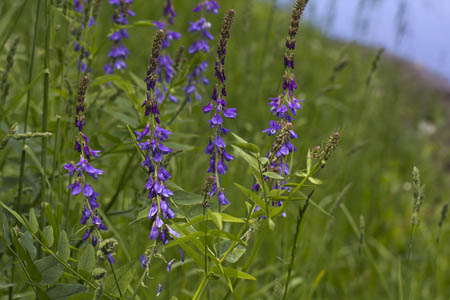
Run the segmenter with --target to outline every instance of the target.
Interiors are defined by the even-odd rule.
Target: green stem
[[[296,253],[298,237],[300,232],[300,227],[305,213],[309,203],[309,201],[314,191],[313,189],[312,192],[309,194],[305,204],[304,205],[299,207],[299,212],[297,220],[296,229],[295,236],[294,234],[293,246],[291,250],[291,259],[288,268],[288,274],[284,290],[283,300],[285,300],[287,296],[289,283],[291,278],[292,270],[294,265]]]
[[[208,273],[208,257],[207,252],[207,240],[208,218],[208,214],[207,216],[208,211],[206,207],[204,205],[203,210],[203,214],[205,218],[204,231],[205,232],[204,239],[204,271],[206,277]]]
[[[242,227],[240,231],[237,236],[240,237],[244,234],[244,232],[248,225],[250,219],[253,214],[253,211],[256,205],[254,204],[256,203],[252,203],[252,205],[250,209],[249,214],[244,225]],[[239,243],[236,241],[234,241],[224,254],[222,258],[220,258],[219,263],[220,264],[221,264],[225,261],[228,256],[236,246]]]
[[[120,297],[123,298],[123,295],[121,290],[120,287],[115,271],[115,270],[112,263],[108,260],[109,264],[111,268],[115,283],[119,293]]]
[[[137,294],[139,289],[143,282],[147,273],[147,269],[146,269],[141,276],[140,280],[139,280],[138,284],[135,289],[132,296],[131,296],[130,300],[134,300]]]
[[[189,102],[190,98],[188,95],[181,104],[176,112],[172,117],[167,124],[167,126],[169,126],[175,121],[178,116],[182,111],[187,104]],[[164,104],[164,103],[165,102],[161,103]],[[161,111],[161,108],[160,109]]]
[[[130,167],[132,162],[133,162],[136,152],[133,152],[133,153],[128,160],[126,167],[124,169],[115,193],[110,201],[107,205],[104,210],[105,214],[111,209],[115,202],[117,200],[120,193],[123,189],[124,184],[131,178],[131,176],[127,176],[128,170]]]
[[[58,167],[58,161],[59,155],[57,155],[57,149],[60,131],[60,124],[61,116],[57,115],[56,118],[56,127],[54,145],[54,149],[53,151],[54,155],[52,172],[51,176],[51,180],[52,186],[55,177],[55,173]],[[51,193],[50,198],[50,204],[53,208],[53,197]]]
[[[49,60],[50,28],[50,6],[47,0],[45,0],[45,12],[44,16],[46,27],[45,41],[44,62],[44,67],[45,71],[44,75],[43,94],[43,104],[42,127],[42,132],[48,132],[48,109],[49,87]],[[41,209],[46,199],[47,188],[46,184],[47,160],[47,138],[43,136],[42,143],[41,163],[43,170],[41,185]],[[43,228],[45,224],[45,215],[41,210],[40,222],[40,228]]]
[[[32,44],[31,52],[30,63],[28,71],[27,85],[31,84],[33,71],[36,45],[37,33],[39,18],[40,4],[41,0],[37,0],[36,15],[34,25],[34,30]],[[19,181],[18,194],[16,204],[16,209],[20,214],[21,210],[21,203],[23,188],[24,169],[25,167],[26,153],[24,147],[26,144],[26,138],[23,142],[21,155],[20,166]],[[31,87],[27,93],[25,112],[24,123],[24,132],[27,132],[28,126],[28,119],[30,102],[31,94]]]
[[[199,286],[192,299],[193,300],[198,300],[201,295],[206,285],[208,280],[207,279],[207,275],[206,273],[202,280]]]
[[[264,224],[261,232],[258,237],[254,246],[253,247],[248,259],[242,268],[242,271],[245,272],[249,267],[253,261],[264,239],[266,231],[268,228],[268,218],[267,220]],[[237,278],[232,282],[233,290],[235,290],[241,279]],[[231,293],[229,289],[223,299],[223,300],[227,300]]]

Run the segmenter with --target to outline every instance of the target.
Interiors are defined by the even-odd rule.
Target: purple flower
[[[156,296],[159,296],[161,294],[162,290],[162,285],[160,284],[158,284],[158,288],[157,291]]]
[[[225,148],[226,146],[225,142],[223,140],[220,135],[217,135],[215,139],[215,142],[214,142],[217,147],[221,148]]]
[[[99,215],[95,215],[92,219],[92,224],[96,226],[99,230],[107,231],[108,229],[103,223],[100,217],[97,216]]]
[[[111,253],[109,254],[108,254],[107,258],[108,260],[111,264],[115,262],[115,261]]]
[[[167,272],[170,272],[172,268],[172,265],[175,260],[176,259],[172,259],[168,262],[167,267]]]
[[[82,238],[82,241],[85,241],[89,238],[90,234],[90,230],[91,229],[87,228]]]
[[[181,260],[183,263],[185,259],[184,254],[180,246],[179,248],[181,259]]]
[[[112,74],[116,70],[125,69],[127,66],[125,62],[130,51],[123,45],[123,40],[129,38],[128,31],[124,28],[115,31],[107,37],[114,43],[108,55],[110,61],[105,64],[104,68],[105,74]],[[130,8],[133,0],[110,0],[109,4],[115,6],[115,12],[112,18],[113,23],[120,25],[125,25],[129,23],[128,18],[130,16],[134,16],[135,14]]]
[[[175,12],[171,2],[171,0],[167,0],[166,5],[164,8],[164,16],[167,16],[170,24],[173,24],[173,20],[176,16],[176,12]]]
[[[277,122],[275,121],[270,121],[270,127],[262,131],[264,133],[268,133],[269,136],[275,135],[281,128]]]
[[[211,13],[216,14],[218,13],[219,7],[216,1],[217,0],[207,0],[199,3],[192,11],[195,12],[199,12],[204,8],[207,13]]]
[[[69,189],[71,189],[72,193],[72,195],[76,195],[80,194],[81,190],[81,185],[79,181],[75,181],[74,183],[66,187]]]
[[[222,192],[224,191],[219,191],[218,196],[218,200],[221,205],[229,205],[230,203],[225,196],[226,195]]]
[[[142,254],[140,260],[142,268],[146,269],[149,261],[148,255],[147,257],[144,253],[143,256]]]
[[[225,109],[224,112],[224,116],[227,118],[232,118],[232,119],[236,118],[237,114],[237,109],[235,108],[228,108],[230,109]]]

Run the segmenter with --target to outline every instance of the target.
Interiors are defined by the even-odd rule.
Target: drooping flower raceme
[[[128,32],[125,28],[121,28],[114,31],[108,38],[112,41],[113,45],[109,53],[108,52],[109,62],[104,66],[104,70],[106,74],[111,74],[118,70],[125,69],[127,66],[125,61],[129,55],[129,51],[124,44],[124,40],[129,38]],[[113,23],[119,25],[127,25],[129,22],[128,18],[134,16],[135,14],[130,8],[134,0],[109,0],[109,4],[114,5],[114,14],[112,18]]]
[[[160,240],[163,244],[167,244],[170,238],[178,237],[179,235],[167,224],[167,220],[174,218],[176,214],[171,210],[169,199],[174,193],[167,187],[166,181],[171,177],[170,173],[166,170],[163,164],[163,156],[172,152],[172,149],[164,145],[171,132],[163,128],[160,123],[158,103],[155,89],[157,78],[158,59],[164,38],[164,32],[160,29],[156,35],[153,44],[152,53],[148,67],[147,76],[145,80],[147,84],[147,97],[142,105],[145,109],[145,116],[150,116],[149,121],[143,131],[136,131],[138,145],[145,154],[145,158],[142,164],[148,171],[148,178],[145,187],[148,191],[148,197],[151,201],[151,203],[148,216],[152,224],[149,237],[152,240]]]
[[[208,53],[210,49],[209,41],[215,39],[209,31],[211,24],[205,18],[201,18],[198,20],[191,23],[187,31],[197,35],[197,39],[191,44],[188,50],[188,54],[195,54],[201,52]],[[205,86],[209,85],[209,81],[203,74],[208,66],[207,62],[204,61],[194,67],[193,71],[188,76],[188,82],[184,90],[186,96],[191,100],[193,94],[199,101],[201,97],[197,90],[197,85],[202,82]],[[212,0],[213,1],[201,1],[193,10],[193,12],[200,12],[204,9],[206,13],[218,14],[219,7],[216,1]]]
[[[97,158],[100,151],[91,148],[88,137],[82,132],[83,128],[86,123],[84,111],[85,109],[85,99],[88,83],[88,78],[84,77],[81,82],[78,93],[78,99],[76,109],[75,125],[79,131],[75,141],[75,149],[80,155],[80,159],[78,163],[74,164],[65,164],[64,167],[69,173],[70,177],[74,178],[74,182],[67,187],[71,192],[73,196],[81,194],[85,197],[80,223],[85,226],[90,219],[92,226],[87,228],[82,238],[84,242],[92,235],[91,243],[95,246],[99,237],[101,240],[100,231],[108,230],[99,216],[97,210],[100,207],[97,201],[98,193],[94,191],[92,185],[88,183],[89,177],[97,180],[99,176],[103,174],[103,171],[92,166],[89,161],[93,158]]]
[[[230,10],[226,14],[222,28],[217,51],[217,58],[215,68],[215,75],[218,81],[213,90],[210,103],[203,107],[203,113],[212,113],[213,115],[209,121],[210,127],[214,129],[214,135],[210,137],[208,145],[205,149],[205,153],[210,156],[210,160],[208,172],[214,175],[210,177],[210,183],[205,184],[208,186],[205,191],[209,197],[213,196],[217,194],[218,200],[221,205],[225,205],[229,204],[224,192],[223,188],[220,188],[220,180],[219,176],[225,174],[228,169],[227,163],[235,158],[225,151],[226,144],[221,135],[227,135],[228,131],[223,125],[224,118],[236,119],[237,113],[236,108],[228,108],[225,98],[227,96],[225,80],[225,65],[226,47],[231,27],[234,17],[234,10]]]

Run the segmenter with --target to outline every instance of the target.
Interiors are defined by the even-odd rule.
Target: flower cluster
[[[291,18],[291,22],[286,41],[286,51],[284,57],[284,61],[285,71],[283,77],[283,91],[277,98],[270,98],[270,111],[279,119],[276,121],[270,121],[270,127],[262,131],[270,136],[275,136],[274,142],[268,156],[270,163],[270,168],[276,171],[281,175],[285,175],[289,174],[289,167],[284,159],[288,154],[297,151],[291,142],[291,139],[299,138],[294,131],[292,122],[294,117],[296,116],[297,110],[301,108],[301,101],[296,98],[294,94],[297,87],[295,80],[294,69],[294,53],[296,41],[296,36],[299,26],[299,22],[306,5],[306,0],[297,0],[293,8],[293,12]]]
[[[180,236],[165,222],[175,217],[175,213],[171,210],[169,200],[173,193],[166,185],[167,180],[171,177],[170,173],[166,170],[163,164],[163,156],[172,152],[172,149],[164,145],[171,132],[163,128],[160,124],[158,104],[155,88],[157,80],[157,76],[158,60],[165,35],[163,31],[159,30],[155,36],[146,79],[147,87],[147,97],[142,106],[145,107],[145,116],[151,116],[144,130],[140,132],[136,131],[136,140],[140,148],[145,154],[145,158],[141,166],[148,168],[148,178],[145,187],[148,192],[148,198],[151,199],[151,205],[148,216],[151,221],[152,225],[149,237],[152,240],[160,239],[163,244],[167,244],[169,239]]]
[[[75,22],[76,26],[73,30],[72,33],[75,39],[74,44],[74,51],[80,52],[77,64],[78,70],[85,74],[87,71],[92,72],[92,70],[88,68],[88,63],[90,54],[85,45],[86,41],[82,41],[83,32],[87,29],[95,25],[95,18],[97,17],[99,8],[100,0],[96,0],[94,4],[93,1],[81,0],[73,0],[72,8],[79,14],[77,22]]]
[[[158,59],[158,67],[157,71],[158,77],[158,81],[162,85],[156,89],[156,94],[159,104],[164,100],[166,93],[168,98],[173,102],[178,102],[178,99],[169,91],[168,87],[172,81],[174,77],[175,73],[174,62],[170,55],[161,53]],[[161,46],[161,50],[167,49],[170,45],[171,41],[178,40],[181,38],[181,34],[175,31],[169,29],[165,22],[159,21],[155,21],[154,23],[156,27],[165,32],[165,37],[163,41]],[[173,24],[176,14],[173,6],[171,0],[167,0],[166,4],[163,11],[164,16],[167,17],[168,24]]]
[[[110,61],[104,66],[104,70],[106,74],[112,74],[116,70],[125,69],[127,66],[125,62],[130,51],[124,46],[123,40],[129,38],[128,31],[124,28],[115,30],[112,34],[109,35],[109,39],[112,41],[113,45],[108,55]],[[129,22],[128,17],[136,15],[130,8],[130,7],[134,0],[109,0],[109,4],[113,5],[115,8],[114,14],[112,18],[113,23],[119,25],[127,25]]]
[[[268,154],[269,164],[265,167],[263,171],[269,171],[277,173],[281,176],[289,175],[290,171],[290,167],[287,162],[286,156],[293,152],[296,152],[296,148],[290,140],[298,138],[298,136],[293,129],[293,121],[298,109],[300,109],[302,100],[298,100],[294,94],[297,87],[295,80],[294,69],[294,53],[296,41],[296,36],[299,26],[299,22],[308,0],[297,0],[294,5],[291,17],[291,22],[286,41],[286,51],[284,57],[284,64],[285,70],[282,78],[283,82],[283,92],[277,97],[269,99],[270,110],[279,120],[271,120],[267,129],[262,131],[270,136],[274,136],[274,141]],[[288,189],[282,187],[283,182],[279,180],[274,180],[265,176],[265,181],[272,185],[272,189]],[[271,206],[281,206],[283,201],[273,201]],[[254,191],[259,190],[260,186],[256,184],[253,188]],[[259,210],[258,205],[254,210]],[[287,216],[284,212],[282,216]]]
[[[230,10],[226,14],[221,31],[219,43],[217,51],[217,57],[215,69],[215,74],[218,81],[213,90],[210,103],[203,107],[203,113],[215,112],[213,116],[209,122],[211,128],[215,128],[215,132],[214,136],[210,137],[208,145],[205,149],[205,153],[210,156],[210,160],[208,172],[213,174],[207,181],[209,186],[205,190],[207,191],[206,195],[210,197],[217,193],[219,204],[226,205],[230,203],[226,198],[223,190],[220,185],[219,175],[223,175],[228,169],[226,163],[234,159],[234,157],[225,151],[226,144],[221,135],[226,135],[230,131],[223,126],[223,117],[232,119],[236,118],[237,113],[235,108],[227,108],[227,103],[225,99],[226,95],[225,74],[225,68],[226,45],[228,40],[231,27],[234,17],[234,10]]]
[[[97,158],[100,151],[91,148],[88,137],[82,131],[84,125],[86,124],[84,111],[85,109],[85,99],[88,82],[88,78],[84,77],[80,84],[76,109],[75,125],[79,131],[78,135],[75,141],[75,149],[80,155],[80,159],[78,163],[74,164],[65,164],[64,167],[69,173],[70,177],[74,177],[75,181],[67,187],[75,197],[81,193],[85,196],[85,203],[83,207],[81,219],[80,223],[84,225],[90,220],[96,233],[92,234],[92,239],[91,241],[94,246],[97,244],[100,231],[105,231],[109,229],[103,224],[102,220],[98,215],[97,209],[100,207],[96,199],[99,195],[87,181],[89,176],[96,180],[98,176],[103,174],[103,171],[92,166],[89,162],[92,158]],[[87,240],[91,234],[91,230],[88,226],[83,236],[83,241]]]
[[[194,22],[190,22],[190,25],[188,29],[189,32],[196,33],[198,37],[191,45],[188,50],[188,54],[195,54],[199,52],[209,53],[210,47],[207,41],[215,39],[209,31],[211,24],[205,18],[201,18]],[[196,88],[197,84],[201,82],[205,85],[209,85],[209,80],[202,74],[208,66],[207,62],[203,60],[199,65],[195,66],[192,72],[188,76],[188,82],[184,90],[186,96],[191,100],[193,94],[200,101],[201,97]],[[193,12],[200,12],[204,9],[206,13],[210,13],[217,14],[219,9],[218,3],[214,0],[200,2],[193,10]]]

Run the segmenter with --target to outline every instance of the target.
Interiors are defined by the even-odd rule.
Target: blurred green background
[[[411,299],[450,299],[449,224],[445,221],[440,234],[440,243],[436,244],[442,207],[447,203],[450,190],[449,118],[450,110],[450,92],[431,77],[425,77],[400,59],[383,54],[375,72],[370,71],[377,51],[328,39],[306,23],[302,23],[297,39],[296,74],[299,96],[305,100],[294,124],[298,137],[294,168],[304,169],[307,150],[326,141],[332,132],[340,130],[343,140],[319,178],[325,182],[315,190],[314,200],[334,216],[328,216],[313,206],[308,210],[300,239],[289,299],[401,299],[403,286]],[[115,85],[103,85],[95,81],[102,75],[110,45],[107,35],[110,31],[112,9],[103,1],[97,25],[91,35],[99,49],[92,58],[93,72],[87,98],[87,124],[85,132],[91,139],[94,147],[104,154],[92,164],[105,171],[94,186],[104,207],[115,197],[107,222],[111,229],[108,234],[119,238],[120,246],[116,258],[118,266],[138,259],[148,245],[149,223],[145,222],[128,225],[147,202],[144,189],[147,174],[139,168],[140,160],[126,127],[138,128],[142,125],[140,101],[144,99],[143,84],[155,28],[143,27],[130,29],[128,69],[119,75],[133,86],[137,102]],[[229,104],[238,109],[238,120],[226,120],[225,127],[268,151],[272,140],[262,134],[272,116],[267,105],[268,98],[278,96],[283,69],[284,38],[289,26],[289,10],[274,9],[269,2],[228,0],[221,2],[218,16],[207,15],[215,39],[208,61],[210,79],[215,58],[215,47],[224,12],[230,8],[236,9],[236,17],[229,40],[226,67]],[[76,69],[77,56],[72,49],[71,25],[58,10],[52,9],[52,23],[49,131],[55,134],[59,115],[59,136],[49,138],[49,172],[53,189],[49,199],[68,220],[62,222],[74,244],[81,238],[77,232],[82,199],[69,197],[64,187],[69,183],[62,164],[77,160],[73,147],[73,123],[74,103],[79,75]],[[26,85],[36,1],[28,1],[20,18],[14,23],[23,1],[7,1],[0,2],[0,42],[8,38],[4,48],[0,50],[0,72],[4,70],[7,52],[16,36],[21,38],[14,66],[8,78],[12,88],[2,108],[17,104],[7,117],[0,120],[0,136],[5,135],[13,122],[19,123],[19,132],[23,127],[25,97],[16,98]],[[209,134],[207,118],[200,110],[212,91],[211,86],[202,90],[203,101],[190,103],[169,129],[175,133],[169,139],[174,149],[184,151],[171,161],[170,168],[174,182],[190,192],[199,193],[208,167],[208,158],[203,152]],[[277,218],[275,229],[266,236],[249,273],[258,280],[242,282],[237,288],[233,299],[277,299],[279,283],[284,284],[293,238],[297,209],[293,203],[286,218]],[[188,300],[201,278],[201,271],[189,260],[183,264],[176,263],[171,273],[166,273],[164,263],[153,264],[148,289],[141,289],[140,299],[152,298],[159,282],[165,286],[160,298],[169,300],[172,295]],[[7,147],[0,151],[0,199],[13,206],[17,192],[21,142],[10,141]],[[237,182],[249,188],[254,182],[245,161],[235,159],[223,180],[231,204],[226,213],[244,217],[245,211],[244,198],[232,183]],[[413,165],[419,167],[425,188],[425,199],[421,212],[421,224],[415,232],[411,263],[406,267],[413,201],[411,178]],[[184,35],[168,49],[174,55],[179,45],[189,46],[194,38],[187,31],[188,22],[200,17],[190,11],[197,1],[173,0],[177,14],[174,28]],[[41,174],[32,159],[28,156],[25,175],[24,212],[38,204]],[[135,1],[132,8],[137,14],[131,21],[162,19],[162,1]],[[40,80],[31,90],[30,131],[41,131],[42,84]],[[40,21],[34,78],[42,69],[45,26]],[[220,280],[210,283],[210,299],[222,299],[226,292],[226,281]],[[364,216],[367,251],[360,252],[359,216]],[[169,103],[163,108],[162,122],[169,120],[179,105]],[[33,152],[40,158],[40,139],[27,142]],[[0,282],[7,281],[8,261],[2,256],[5,268],[0,272]],[[178,249],[170,248],[166,257],[178,256]],[[140,271],[134,275],[133,287],[140,275]],[[177,92],[182,100],[182,89]],[[365,84],[371,75],[370,85]]]

